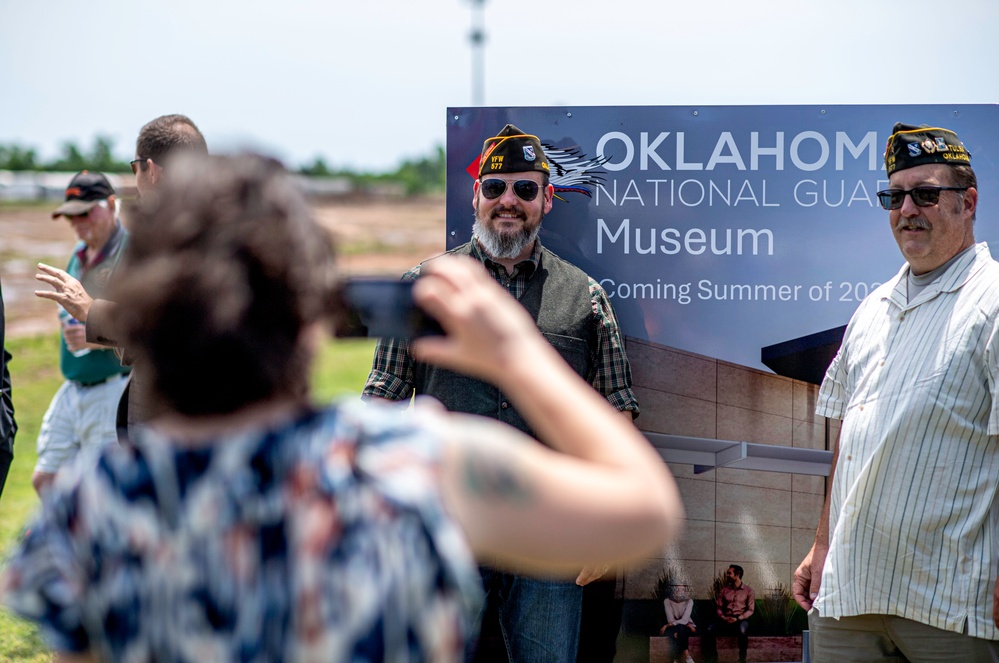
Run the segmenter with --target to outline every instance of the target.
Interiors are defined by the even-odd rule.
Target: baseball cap
[[[68,186],[65,193],[65,202],[56,209],[52,214],[53,219],[63,215],[70,216],[76,216],[85,214],[91,210],[100,200],[104,200],[116,193],[104,174],[84,170],[73,177]]]

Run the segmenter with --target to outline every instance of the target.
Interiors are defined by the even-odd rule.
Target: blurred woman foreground
[[[129,254],[116,276],[117,326],[168,410],[124,445],[82,462],[60,479],[5,574],[2,598],[16,612],[39,623],[47,643],[65,660],[172,661],[460,661],[466,641],[474,635],[481,590],[475,560],[523,573],[576,573],[583,565],[626,562],[661,548],[683,514],[677,490],[664,464],[636,429],[573,373],[537,331],[524,309],[471,261],[435,259],[414,287],[418,304],[438,319],[448,335],[414,341],[415,357],[496,383],[513,401],[550,450],[501,423],[421,405],[414,415],[375,405],[312,406],[308,395],[309,365],[335,314],[336,267],[331,243],[280,165],[263,157],[216,157],[174,164],[157,200],[147,200],[134,225]]]

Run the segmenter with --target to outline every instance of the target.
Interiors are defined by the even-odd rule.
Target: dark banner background
[[[450,249],[470,239],[472,222],[472,177],[468,168],[476,161],[484,139],[497,133],[508,122],[562,150],[576,150],[576,159],[606,158],[590,196],[574,191],[564,192],[542,224],[542,243],[582,268],[606,287],[626,335],[764,370],[760,348],[845,325],[858,303],[874,286],[892,277],[904,263],[874,193],[888,186],[881,157],[895,121],[944,127],[956,131],[972,154],[972,163],[981,183],[976,240],[999,239],[995,218],[999,196],[999,105],[928,105],[924,106],[817,106],[449,108],[447,120],[447,245]]]

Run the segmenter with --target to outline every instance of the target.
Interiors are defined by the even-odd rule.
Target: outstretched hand
[[[33,293],[39,297],[52,300],[61,305],[72,317],[81,322],[85,323],[93,300],[84,289],[81,282],[63,270],[38,262],[39,273],[35,274],[36,279],[52,286],[54,290],[37,290]]]

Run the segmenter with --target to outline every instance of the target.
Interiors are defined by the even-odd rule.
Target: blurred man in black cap
[[[549,181],[549,163],[538,138],[508,123],[498,135],[485,140],[473,189],[474,224],[472,241],[448,252],[474,257],[529,310],[544,335],[570,365],[630,421],[638,414],[638,404],[631,388],[631,374],[618,324],[605,292],[592,278],[543,247],[537,238],[544,215],[551,210],[554,191]],[[584,569],[576,580],[525,578],[482,568],[486,600],[485,615],[497,615],[508,660],[518,663],[541,661],[576,663],[583,585],[603,576],[607,567]],[[387,339],[379,341],[363,397],[407,401],[414,393],[435,396],[448,410],[472,413],[494,418],[533,434],[507,397],[493,386],[467,376],[412,361],[406,342]],[[592,661],[613,658],[613,640],[617,630],[615,622],[610,641],[610,653],[601,656],[590,650]],[[403,277],[414,280],[420,273],[419,265]],[[479,660],[489,660],[492,653],[480,647]]]
[[[70,461],[82,450],[96,450],[117,442],[114,416],[129,370],[123,366],[113,350],[87,343],[85,325],[61,307],[59,315],[62,331],[60,350],[60,368],[65,380],[54,397],[43,419],[37,443],[38,457],[32,480],[34,488],[41,495],[53,481],[58,470]],[[127,242],[127,234],[116,214],[115,191],[102,173],[83,171],[73,178],[66,189],[65,202],[52,213],[53,219],[64,218],[71,225],[79,240],[64,273],[78,280],[89,293],[100,296],[105,289]]]
[[[140,197],[152,196],[167,171],[170,159],[181,153],[207,154],[206,141],[197,126],[185,115],[171,114],[156,118],[142,127],[136,142],[136,156],[130,163],[136,178],[136,184]],[[92,296],[78,281],[64,271],[45,265],[39,265],[40,273],[35,277],[53,286],[54,291],[36,291],[37,295],[57,301],[75,318],[86,324],[86,341],[104,346],[115,347],[120,346],[110,322],[115,303]],[[119,431],[148,420],[157,410],[157,404],[152,401],[142,382],[142,370],[133,371],[122,395],[117,412],[113,413]],[[118,349],[125,365],[132,366],[132,358],[124,347]]]
[[[970,165],[971,155],[954,132],[943,128],[896,124],[884,154],[889,188],[877,194],[889,216],[889,226],[907,264],[859,305],[819,391],[816,413],[842,422],[826,502],[812,549],[795,573],[794,597],[808,612],[813,661],[999,661],[999,502],[999,268],[985,243],[975,244],[974,231],[978,197],[976,176]]]

